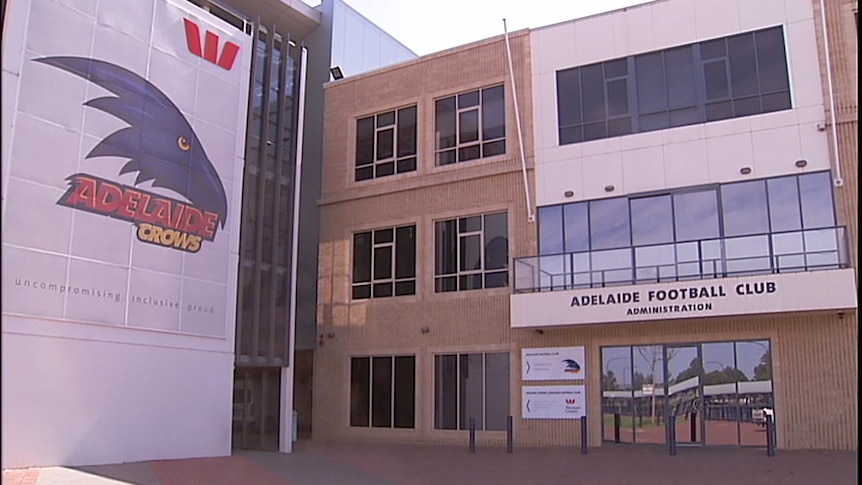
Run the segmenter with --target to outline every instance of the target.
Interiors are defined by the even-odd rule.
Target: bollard
[[[507,453],[509,454],[513,453],[513,418],[510,414],[507,418]]]
[[[581,438],[581,454],[588,454],[587,431],[587,419],[585,415],[580,418]]]
[[[616,443],[620,443],[621,439],[620,438],[620,414],[615,412],[614,417],[614,442]]]
[[[475,453],[476,449],[476,418],[472,417],[469,420],[469,453]]]
[[[765,415],[766,427],[767,453],[768,458],[769,457],[775,456],[774,429],[774,425],[773,420],[771,415]]]
[[[677,455],[676,436],[676,421],[675,416],[671,418],[666,421],[670,424],[668,426],[669,444],[669,455]]]
[[[697,418],[697,412],[692,412],[690,416],[690,439],[692,443],[697,442],[697,421],[696,416]]]

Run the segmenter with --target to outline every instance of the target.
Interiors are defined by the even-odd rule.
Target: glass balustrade
[[[779,232],[671,243],[634,246],[625,248],[574,252],[514,258],[514,292],[558,291],[563,290],[719,278],[738,276],[824,270],[842,268],[850,265],[845,226]]]

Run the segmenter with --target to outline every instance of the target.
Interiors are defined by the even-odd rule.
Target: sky
[[[504,30],[503,18],[510,33],[521,29],[540,27],[643,3],[648,0],[344,0],[348,5],[394,37],[414,52],[421,56],[502,34]],[[320,0],[302,0],[306,5],[315,6],[321,4]]]

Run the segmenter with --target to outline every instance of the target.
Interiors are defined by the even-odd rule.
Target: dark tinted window
[[[787,67],[782,26],[698,43],[557,71],[556,76],[557,108],[560,145],[610,137],[787,109],[791,107]]]
[[[352,299],[376,298],[415,294],[416,258],[416,245],[415,226],[403,226],[403,227],[383,229],[353,234],[353,250]]]
[[[473,353],[465,354],[435,355],[435,380],[434,429],[468,429],[472,418],[478,430],[505,430],[507,418],[509,414],[509,355],[505,353]]]
[[[369,412],[370,406],[370,360],[367,358],[355,358],[351,360],[351,387],[350,400],[351,404],[350,421],[350,426],[369,426],[370,420]]]
[[[385,176],[412,171],[416,170],[416,106],[394,110],[357,120],[356,131],[356,161],[355,180],[360,181]]]
[[[497,155],[505,153],[505,102],[503,85],[481,89],[439,99],[435,103],[435,117],[436,139],[435,155],[437,165],[444,165]]]
[[[474,216],[435,222],[435,288],[437,292],[455,291],[508,286],[508,230],[506,213],[497,213],[480,216]]]
[[[412,428],[415,424],[415,356],[378,356],[373,357],[351,357],[350,426]]]

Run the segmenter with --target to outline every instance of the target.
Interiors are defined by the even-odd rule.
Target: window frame
[[[462,367],[462,359],[466,358],[469,363],[470,357],[481,356],[482,372],[481,378],[482,402],[478,404],[482,411],[482,416],[478,421],[476,429],[480,431],[505,431],[507,426],[503,422],[500,427],[488,428],[488,396],[498,396],[498,393],[489,392],[488,369],[488,355],[505,356],[507,375],[499,384],[504,383],[507,389],[507,395],[499,402],[504,402],[507,416],[512,414],[511,398],[512,388],[511,382],[513,369],[511,352],[504,350],[488,350],[484,351],[462,351],[433,353],[433,407],[432,412],[433,418],[432,429],[436,431],[462,431],[469,430],[469,419],[462,419],[462,407],[466,407],[466,403],[462,401],[462,390],[464,375]],[[447,382],[455,391],[455,427],[443,427],[444,415],[443,402],[444,398],[441,394],[444,383],[438,380],[443,374],[441,367],[442,357],[454,357],[455,367],[455,383]]]
[[[434,149],[434,166],[440,167],[503,155],[507,153],[506,98],[506,88],[504,82],[464,91],[434,99],[434,128],[435,132]],[[489,112],[493,112],[492,105],[497,99],[487,99],[493,90],[501,90],[499,101],[501,105],[501,119],[497,120],[502,131],[502,136],[486,138],[486,132],[490,127],[486,125]],[[462,127],[464,115],[476,112],[476,139],[462,141]],[[450,101],[453,105],[451,112],[447,112],[445,120],[441,115],[441,106]],[[442,128],[446,120],[451,124],[452,133],[441,136]],[[468,100],[474,93],[478,99],[476,103],[461,106],[461,100]],[[454,144],[441,147],[441,138],[454,137]],[[468,150],[479,150],[474,156],[470,156]]]
[[[356,118],[354,122],[354,159],[353,182],[362,182],[416,171],[418,166],[418,126],[419,114],[418,103],[399,107]],[[378,158],[380,149],[380,135],[391,131],[391,152],[389,156]],[[363,123],[370,121],[372,125],[370,129],[370,140],[365,140],[364,143],[370,143],[369,153],[360,153],[365,135],[360,132]],[[413,140],[411,149],[407,140],[407,147],[402,147],[401,135],[403,130],[409,130],[412,127],[412,134],[406,135]],[[387,123],[384,119],[391,114],[393,122]],[[409,118],[404,118],[412,110],[412,125]],[[370,156],[370,161],[366,161],[365,156]],[[405,126],[401,126],[404,119]]]
[[[417,265],[418,261],[417,246],[417,223],[398,225],[351,232],[351,300],[366,300],[416,295],[417,291]],[[399,229],[413,229],[412,244],[411,250],[413,263],[412,269],[407,276],[399,277],[399,235]],[[358,263],[360,256],[357,252],[357,236],[369,234],[369,247],[366,253],[369,257],[367,264],[368,279],[357,280]],[[377,249],[392,248],[389,257],[389,276],[381,277],[375,276]],[[376,234],[392,230],[392,237],[391,241],[376,242]],[[391,294],[375,294],[377,288],[386,284],[391,284]],[[357,289],[368,286],[367,296],[358,296]],[[412,282],[412,289],[409,288]]]
[[[792,109],[793,105],[790,66],[788,60],[786,30],[783,24],[746,32],[593,63],[555,70],[557,146],[562,146],[596,140]],[[627,113],[611,114],[610,84],[624,80],[627,97]],[[693,87],[685,96],[694,95],[694,105],[676,106],[671,91],[672,85],[689,85]],[[720,96],[708,96],[711,79],[720,79],[726,91]],[[734,92],[740,81],[748,79],[754,84],[754,93]],[[587,115],[588,107],[604,106],[604,116],[596,119]],[[645,97],[652,93],[662,92],[665,98],[652,107]],[[625,73],[607,73],[608,66],[614,64],[628,66]],[[722,47],[709,55],[702,53],[701,47]],[[751,76],[740,76],[740,66],[752,69]],[[730,43],[748,46],[743,50],[731,50]],[[601,76],[601,94],[597,89],[599,80]],[[776,70],[782,60],[781,72]],[[716,76],[706,76],[709,70]],[[644,80],[638,79],[641,72]],[[586,83],[584,74],[589,75]]]
[[[839,241],[829,242],[837,236],[833,232],[838,226],[838,209],[830,170],[817,171],[635,194],[630,194],[609,199],[597,199],[544,206],[538,209],[539,221],[536,230],[540,258],[545,258],[549,265],[571,260],[567,267],[573,279],[572,285],[593,287],[597,284],[639,284],[658,281],[691,279],[693,275],[721,274],[735,275],[808,270],[812,268],[825,268],[840,264],[830,259],[839,252]],[[591,212],[592,205],[614,199],[628,202],[627,220],[617,223],[627,225],[631,238],[627,246],[597,247],[593,238],[592,215],[569,224],[568,213],[577,214],[576,208]],[[633,200],[658,198],[670,195],[669,215],[672,219],[672,241],[635,244],[631,208]],[[692,234],[681,231],[680,222],[689,220],[694,203],[679,205],[687,196],[702,196],[703,207],[711,209],[699,214],[698,219],[709,224],[699,228],[709,232],[692,239]],[[749,192],[763,195],[764,203],[754,205],[762,210],[739,211],[739,200],[728,205],[727,195],[747,187],[758,190]],[[656,277],[641,272],[653,266],[641,264],[670,247],[674,250],[673,260],[664,262],[654,270]],[[589,238],[585,248],[571,251],[567,246],[569,232],[585,232]],[[787,201],[779,197],[782,188],[777,183],[791,183],[795,200]],[[788,249],[792,238],[797,241],[798,250],[780,249],[776,245],[782,240]],[[544,215],[551,215],[552,223],[561,223],[561,228],[545,227]],[[687,255],[688,248],[700,247],[696,260]],[[700,265],[699,273],[680,272],[691,265]],[[564,252],[542,253],[542,248],[561,248]],[[774,210],[772,201],[781,201],[782,211]],[[760,216],[755,225],[746,217]],[[562,207],[561,213],[550,211],[554,207]],[[605,272],[612,277],[606,283]],[[793,263],[801,257],[804,263]],[[798,225],[788,228],[790,221]],[[795,205],[791,212],[787,204]],[[785,215],[790,219],[775,219]],[[543,236],[557,239],[548,241]]]
[[[349,375],[350,389],[348,415],[348,426],[352,428],[416,429],[417,379],[417,359],[415,354],[393,354],[389,355],[350,355]],[[375,424],[374,364],[381,359],[389,359],[389,392],[388,396],[389,418],[388,425]],[[398,390],[397,386],[398,374],[398,365],[399,359],[412,359],[412,392],[408,401],[413,410],[408,425],[398,425]],[[354,383],[358,377],[354,375],[354,364],[360,361],[367,362],[368,372],[366,376],[357,376],[366,378],[366,384],[364,388],[367,394],[367,414],[362,422],[355,421],[354,405],[355,395]]]
[[[510,280],[510,250],[509,246],[510,232],[508,210],[502,210],[485,213],[466,215],[434,221],[434,293],[443,293],[500,288],[508,288]],[[501,268],[487,268],[488,264],[487,257],[489,244],[494,238],[489,239],[486,217],[505,215],[506,243],[505,265]],[[464,259],[463,250],[465,242],[470,238],[478,236],[480,240],[478,260],[481,267],[472,269],[462,269]],[[445,248],[453,247],[455,252],[454,257],[454,271],[440,268],[448,261],[450,266],[454,255],[441,255],[441,243],[446,243]],[[505,275],[505,283],[488,286],[488,275],[494,276]],[[470,219],[479,218],[481,226],[477,229],[461,228],[469,223]],[[454,228],[454,236],[441,232],[443,224],[451,224]],[[462,283],[464,277],[482,281],[478,287]],[[446,285],[445,281],[454,281],[454,287]]]

